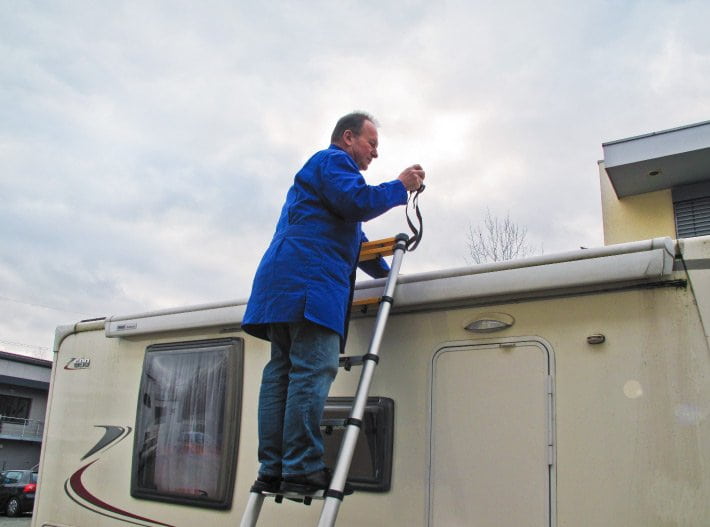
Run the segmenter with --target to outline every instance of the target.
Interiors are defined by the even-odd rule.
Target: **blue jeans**
[[[325,466],[322,460],[324,449],[320,427],[323,411],[331,384],[337,373],[340,348],[340,336],[333,331],[308,321],[304,322],[269,324],[268,335],[271,342],[271,360],[264,368],[259,398],[258,421],[260,474],[267,476],[298,476],[322,470]]]

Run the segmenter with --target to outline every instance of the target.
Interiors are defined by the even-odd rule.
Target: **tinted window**
[[[219,339],[211,341],[201,341],[149,346],[146,351],[138,403],[132,479],[132,496],[209,507],[230,508],[236,468],[236,459],[242,379],[243,343],[242,339]]]
[[[378,397],[370,397],[366,407],[361,430],[358,438],[348,478],[354,489],[375,492],[387,492],[391,485],[394,415],[394,401],[388,398]],[[342,422],[349,416],[353,398],[328,398],[324,413],[325,464],[334,468],[345,429]]]
[[[6,473],[5,478],[5,483],[16,483],[20,481],[22,476],[22,473],[18,471],[10,471]]]
[[[0,394],[0,416],[23,419],[29,418],[31,403],[31,399],[29,398]]]

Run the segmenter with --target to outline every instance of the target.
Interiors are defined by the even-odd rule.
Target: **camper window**
[[[231,338],[155,345],[149,346],[146,351],[139,395],[132,471],[131,496],[191,505],[218,508],[230,508],[236,468],[236,453],[238,449],[243,357],[243,340]]]
[[[392,462],[394,415],[394,400],[382,397],[369,397],[366,407],[361,428],[348,477],[348,481],[356,491],[386,492],[390,490]],[[348,417],[353,401],[352,397],[335,397],[327,399],[322,426],[325,446],[325,464],[334,467],[344,433],[344,420]]]

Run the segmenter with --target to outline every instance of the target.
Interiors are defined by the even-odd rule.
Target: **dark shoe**
[[[305,475],[291,476],[284,477],[281,486],[280,491],[285,493],[287,492],[305,495],[311,495],[328,489],[332,476],[328,468]],[[353,493],[352,486],[346,483],[343,495],[349,495]]]
[[[258,493],[277,493],[281,485],[281,476],[273,476],[263,475],[259,474],[257,478],[251,488],[249,492]]]

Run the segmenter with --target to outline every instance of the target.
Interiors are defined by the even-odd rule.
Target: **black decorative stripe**
[[[109,425],[94,425],[98,428],[104,428],[105,432],[103,436],[81,459],[82,461],[101,450],[105,448],[118,439],[126,432],[126,436],[132,431],[131,427],[125,427]]]

